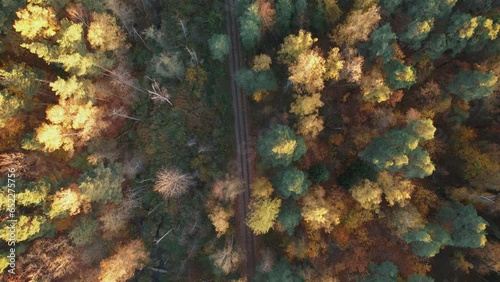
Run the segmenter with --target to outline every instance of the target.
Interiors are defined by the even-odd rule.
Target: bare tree
[[[122,1],[116,0],[105,0],[105,1],[107,8],[111,10],[121,22],[127,31],[130,31],[130,29],[133,25],[135,19],[133,9]]]
[[[133,89],[141,93],[145,93],[145,91],[137,85],[137,81],[131,73],[128,67],[124,64],[119,64],[116,68],[112,70],[103,68],[102,69],[106,72],[103,74],[111,78],[111,82],[115,87],[122,88],[119,90],[128,91],[129,89]]]
[[[117,149],[117,143],[115,139],[110,140],[106,140],[102,138],[94,138],[89,141],[88,146],[88,150],[91,154],[86,158],[93,163],[105,162],[104,161],[114,162],[120,157],[119,152]]]
[[[157,29],[153,26],[151,26],[143,30],[143,32],[142,32],[145,38],[148,39],[155,41],[157,44],[163,48],[167,47],[166,46],[166,43],[164,35],[161,31],[162,30]]]
[[[223,249],[219,250],[214,254],[210,257],[214,260],[214,264],[219,268],[226,274],[236,271],[237,268],[244,257],[241,248],[234,246],[234,239],[232,236],[231,239],[227,239],[225,247]]]
[[[23,270],[17,276],[18,281],[41,281],[45,282],[58,280],[65,275],[73,273],[77,268],[75,257],[77,254],[76,250],[70,245],[68,239],[64,237],[59,237],[57,238],[43,238],[36,240],[34,244],[19,258],[18,267]]]
[[[191,64],[197,65],[199,64],[197,55],[195,51],[186,46],[186,50],[187,50],[191,57]]]
[[[276,260],[276,259],[275,255],[271,249],[267,248],[260,252],[261,254],[261,261],[259,265],[259,270],[265,273],[266,273],[270,272]]]
[[[143,120],[134,117],[128,116],[125,109],[123,107],[121,108],[116,108],[112,109],[111,115],[115,117],[120,117],[129,119],[137,121],[141,121]]]
[[[22,172],[25,170],[26,166],[26,158],[25,154],[21,153],[11,153],[7,154],[1,154],[0,157],[0,172],[3,174],[7,173],[7,172],[9,168],[13,168],[18,172]]]
[[[144,170],[144,157],[135,155],[131,158],[126,160],[123,165],[124,171],[124,173],[127,179],[134,179],[137,175],[138,174]]]
[[[159,103],[168,102],[172,107],[173,105],[170,100],[170,95],[168,92],[167,88],[163,86],[161,87],[157,81],[149,77],[148,77],[152,82],[151,86],[153,90],[147,90],[147,91],[151,96],[151,100],[152,100]]]
[[[76,22],[80,22],[88,28],[89,26],[89,17],[88,12],[83,4],[79,3],[75,4],[71,4],[67,6],[69,7],[65,9],[68,15],[69,19]]]
[[[221,201],[225,201],[231,203],[235,200],[238,195],[244,190],[244,182],[237,177],[227,174],[224,179],[218,179],[214,184],[211,192],[213,197]]]
[[[163,195],[166,200],[170,198],[176,198],[185,193],[186,193],[189,188],[194,185],[194,179],[191,175],[183,173],[175,168],[165,168],[158,172],[156,182],[153,189]]]
[[[135,209],[140,207],[141,206],[141,202],[144,198],[145,197],[144,193],[144,189],[142,187],[138,187],[138,188],[129,189],[125,195],[124,199],[117,208],[120,212],[129,213],[130,213]]]
[[[134,26],[133,28],[132,26],[132,35],[138,37],[144,45],[149,51],[153,51],[146,43],[144,39],[141,35]]]

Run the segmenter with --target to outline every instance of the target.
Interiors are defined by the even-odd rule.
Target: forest
[[[491,0],[1,0],[0,13],[0,282],[50,281],[170,281],[373,282],[500,281],[500,99],[498,79],[500,75],[500,1]]]

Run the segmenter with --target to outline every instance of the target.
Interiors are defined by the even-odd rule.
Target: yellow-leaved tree
[[[49,123],[45,123],[36,130],[36,140],[44,146],[44,151],[51,152],[61,148],[66,151],[72,152],[75,146],[81,145],[95,136],[108,126],[108,123],[103,120],[104,112],[99,108],[95,106],[90,101],[84,104],[81,104],[72,99],[64,100],[61,99],[58,104],[48,108],[46,112]]]
[[[99,276],[99,281],[104,282],[111,282],[126,281],[134,276],[135,270],[139,270],[143,268],[149,257],[149,255],[142,241],[138,239],[137,240],[133,240],[122,245],[115,250],[115,254],[108,258],[101,261],[100,266],[101,268]]]
[[[330,198],[327,197],[325,189],[321,186],[311,187],[307,194],[303,197],[301,209],[301,214],[306,224],[306,226],[310,231],[321,229],[328,233],[337,225],[340,223],[341,215],[341,207],[332,203]]]
[[[274,199],[270,197],[260,197],[252,200],[249,205],[249,214],[247,215],[246,222],[247,226],[257,235],[265,234],[272,228],[275,222],[279,212],[281,204],[281,199]]]
[[[290,35],[285,38],[280,50],[278,52],[278,60],[282,63],[290,65],[295,62],[300,55],[311,49],[312,45],[319,39],[313,38],[311,32],[306,32],[301,29],[297,35]]]
[[[271,183],[268,178],[262,177],[260,177],[255,179],[253,183],[250,185],[251,191],[251,195],[254,197],[266,197],[271,195],[274,190]]]
[[[229,227],[229,221],[234,215],[234,210],[230,207],[225,207],[221,205],[217,204],[216,204],[214,208],[212,208],[208,216],[208,217],[212,223],[215,228],[215,230],[217,233],[217,237],[219,238],[226,233]]]
[[[324,87],[323,75],[324,75],[326,71],[325,64],[325,59],[319,55],[316,51],[308,51],[301,54],[297,57],[296,63],[290,65],[288,69],[290,74],[289,80],[294,84],[294,88],[299,91],[305,91],[308,93],[316,93],[321,91]]]
[[[110,51],[115,50],[123,46],[126,38],[125,34],[121,28],[117,25],[115,17],[107,14],[92,13],[92,20],[90,24],[87,36],[89,42],[93,48],[98,49],[102,51]]]
[[[33,39],[38,36],[45,38],[49,38],[55,35],[59,27],[54,10],[49,7],[43,7],[30,3],[23,9],[19,10],[16,14],[19,19],[15,21],[13,26],[16,32],[29,39]]]

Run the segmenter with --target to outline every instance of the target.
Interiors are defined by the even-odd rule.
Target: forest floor
[[[245,108],[245,97],[236,83],[236,74],[242,65],[242,56],[238,26],[235,13],[235,0],[226,0],[227,24],[227,31],[230,37],[231,47],[229,57],[229,65],[234,114],[237,152],[237,158],[238,176],[244,183],[244,191],[239,195],[236,214],[237,214],[239,243],[244,246],[246,257],[246,264],[241,271],[246,274],[247,280],[252,282],[256,266],[256,239],[252,231],[245,225],[245,219],[248,212],[248,207],[250,195],[250,185],[252,178],[252,165],[250,155],[250,148],[248,123]]]

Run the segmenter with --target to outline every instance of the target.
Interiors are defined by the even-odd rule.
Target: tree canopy
[[[288,126],[282,125],[272,125],[271,128],[259,135],[257,151],[265,163],[274,166],[288,166],[293,161],[300,159],[307,149],[302,138],[294,134],[292,130]]]

